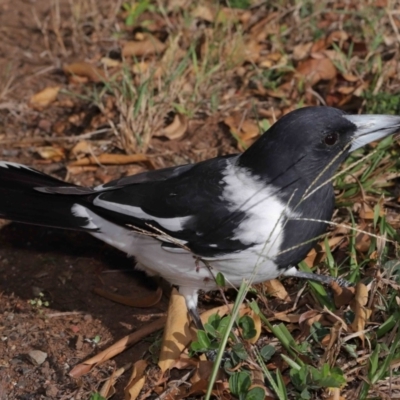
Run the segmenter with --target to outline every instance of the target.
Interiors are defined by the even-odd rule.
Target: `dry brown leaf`
[[[235,40],[237,41],[229,42],[225,48],[224,55],[228,59],[232,59],[236,64],[241,64],[245,62],[256,63],[260,60],[260,56],[261,52],[264,47],[262,44],[252,40],[245,42]]]
[[[299,325],[301,329],[302,335],[303,337],[307,337],[310,333],[311,327],[314,323],[319,321],[323,318],[323,314],[320,312],[316,310],[310,310],[301,314],[299,320]]]
[[[105,381],[100,390],[99,393],[101,396],[107,399],[111,398],[116,392],[115,387],[117,380],[126,370],[130,368],[132,364],[130,363],[125,366],[120,368],[113,372],[109,378]]]
[[[301,43],[297,45],[294,47],[292,56],[295,61],[299,61],[303,60],[309,56],[310,55],[313,44],[314,43],[311,42],[307,43]]]
[[[308,267],[311,268],[318,264],[319,262],[319,260],[317,260],[318,254],[317,250],[314,248],[312,249],[311,249],[304,260]]]
[[[361,220],[360,224],[357,228],[361,231],[357,233],[355,242],[355,246],[358,251],[362,253],[366,253],[370,249],[371,241],[371,237],[368,233],[371,229],[371,228],[368,223],[364,222],[366,221]],[[360,214],[361,214],[364,207],[366,206],[364,216],[368,216],[367,212],[369,207],[365,202],[362,202],[361,205]],[[373,214],[372,217],[373,219]]]
[[[163,52],[166,48],[166,44],[165,44],[158,39],[152,35],[146,34],[142,40],[138,41],[129,41],[125,43],[122,49],[122,53],[123,57],[141,57],[147,55],[159,54]]]
[[[154,136],[166,137],[171,140],[175,140],[180,138],[186,133],[188,125],[188,121],[187,117],[182,114],[176,113],[173,120],[171,124],[164,128],[159,132],[155,133]]]
[[[340,388],[330,388],[332,395],[326,398],[326,400],[346,400],[346,398],[340,395]]]
[[[354,92],[356,88],[352,86],[341,86],[337,88],[337,92],[342,93],[340,94],[348,95]]]
[[[92,144],[88,141],[83,140],[83,141],[78,142],[71,150],[70,152],[72,153],[75,158],[79,158],[83,155],[89,155],[93,153],[93,149]]]
[[[57,86],[53,87],[48,87],[37,93],[32,96],[29,101],[29,105],[33,108],[39,110],[49,106],[51,103],[55,101],[59,92],[60,88],[60,86]]]
[[[331,284],[331,288],[333,292],[335,305],[338,308],[349,305],[352,300],[353,300],[355,292],[355,288],[353,287],[342,287],[336,282],[332,282]]]
[[[275,279],[267,281],[266,280],[263,284],[263,285],[267,294],[273,297],[278,298],[285,301],[290,301],[290,297],[285,288],[279,280]]]
[[[106,78],[103,71],[88,63],[84,62],[78,62],[73,64],[65,65],[63,68],[64,73],[68,75],[75,76],[83,77],[88,79],[93,82],[97,83],[98,82],[105,82]]]
[[[359,214],[360,218],[367,220],[373,220],[374,218],[374,210],[366,201],[362,201],[361,207],[359,211]],[[383,217],[385,215],[385,211],[383,207],[380,207],[379,214],[379,216]]]
[[[233,304],[229,304],[227,305],[223,305],[206,311],[201,314],[200,317],[203,323],[203,324],[208,322],[209,317],[214,314],[216,314],[222,317],[226,315],[232,310],[233,306]],[[240,310],[246,307],[244,303],[240,306]]]
[[[326,48],[327,47],[327,43],[326,38],[321,38],[312,43],[311,53],[316,53],[320,52]]]
[[[197,358],[191,357],[185,352],[182,352],[178,360],[174,363],[171,369],[174,368],[182,370],[183,369],[189,369],[194,367],[197,368],[199,363],[199,361]]]
[[[113,59],[106,57],[102,57],[100,61],[105,67],[112,68],[118,67],[121,65],[121,61],[114,59]]]
[[[325,347],[325,352],[321,359],[321,363],[327,363],[330,365],[334,365],[339,354],[341,347],[341,341],[339,340],[341,333],[343,330],[343,321],[336,321],[330,329],[330,333],[321,340],[321,344]]]
[[[278,17],[278,12],[270,12],[267,16],[261,19],[255,24],[251,27],[250,31],[250,35],[253,40],[260,41],[264,41],[266,37],[270,34],[275,35],[279,29],[278,23],[272,21]]]
[[[191,340],[191,335],[189,325],[188,313],[184,297],[178,293],[175,287],[172,291],[168,308],[167,316],[162,343],[158,365],[163,373],[170,368],[176,361],[179,357],[183,349],[187,347]]]
[[[371,315],[371,310],[366,307],[368,300],[368,289],[363,283],[357,283],[356,288],[355,296],[350,305],[351,308],[355,314],[355,317],[353,322],[350,326],[353,332],[360,332],[364,330],[367,322]],[[359,336],[364,346],[365,335],[361,332]]]
[[[149,323],[137,331],[130,334],[121,339],[108,348],[102,351],[95,356],[77,365],[70,371],[69,375],[74,378],[77,378],[87,373],[97,365],[102,363],[112,358],[113,357],[152,333],[163,328],[166,322],[166,317],[162,317],[150,323]]]
[[[243,151],[245,147],[249,147],[255,140],[260,134],[260,130],[257,124],[250,120],[243,120],[242,116],[238,113],[225,118],[224,122],[230,129],[233,134],[237,136],[238,140],[238,146],[239,150]],[[243,148],[242,143],[244,146]]]
[[[217,12],[216,8],[214,7],[210,4],[198,4],[191,13],[192,17],[202,19],[208,22],[214,22]]]
[[[138,61],[140,62],[135,62],[132,66],[132,72],[139,75],[144,74],[150,69],[151,65],[149,62],[145,61]]]
[[[65,158],[65,151],[64,149],[60,147],[50,146],[46,146],[44,147],[40,147],[36,148],[36,152],[40,155],[40,157],[46,160],[50,160],[55,162],[59,162]]]
[[[138,396],[144,385],[146,380],[146,376],[145,372],[148,365],[147,361],[143,360],[138,360],[134,365],[133,369],[132,374],[128,383],[125,388],[125,400],[135,400]]]
[[[299,322],[300,316],[297,314],[291,314],[286,311],[282,311],[284,312],[280,312],[274,313],[274,315],[273,319],[276,319],[281,321],[290,323],[295,324]]]
[[[343,73],[342,76],[346,81],[353,83],[359,81],[359,77],[357,77],[357,76],[350,73]]]
[[[330,80],[336,77],[337,71],[332,61],[328,58],[322,57],[324,58],[315,59],[315,58],[300,62],[297,68],[297,74],[302,77],[306,78],[306,79],[310,84],[312,86],[322,80]]]
[[[326,40],[328,46],[334,42],[342,42],[346,41],[349,37],[349,36],[346,31],[341,30],[337,30],[330,33]]]
[[[190,380],[193,383],[205,380],[205,381],[209,381],[210,376],[213,368],[214,362],[207,360],[203,361],[200,361],[197,366],[195,373],[193,375]],[[221,370],[218,375],[216,380],[220,380],[223,376],[223,372]]]
[[[139,308],[148,308],[152,307],[157,304],[158,304],[161,299],[163,292],[160,286],[151,294],[147,296],[143,296],[140,298],[127,296],[123,296],[98,288],[94,288],[93,292],[100,296],[120,304],[128,305],[129,306]]]
[[[150,169],[155,169],[155,166],[153,162],[149,157],[144,154],[133,154],[129,155],[123,154],[117,154],[103,153],[96,157],[92,156],[82,158],[73,162],[69,163],[69,166],[80,166],[96,164],[95,165],[101,164],[108,165],[116,165],[129,164],[133,163],[142,162],[146,164]]]
[[[97,171],[98,168],[95,166],[67,166],[67,170],[69,174],[73,175],[77,175],[81,174],[85,172],[93,172]]]
[[[325,241],[321,241],[315,248],[311,249],[307,256],[305,260],[306,264],[311,268],[317,265],[326,259],[326,254]],[[344,241],[344,237],[338,234],[342,232],[334,232],[338,235],[332,237],[328,239],[328,245],[332,252]]]
[[[193,397],[192,398],[197,395],[205,394],[208,387],[209,381],[210,380],[203,379],[202,380],[198,380],[193,382],[189,390],[189,391],[186,392],[184,396],[174,397],[178,399],[184,398],[191,397]]]

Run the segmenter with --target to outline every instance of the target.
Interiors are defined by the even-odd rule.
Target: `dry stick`
[[[180,379],[175,381],[171,384],[169,385],[168,389],[167,389],[157,397],[156,396],[156,400],[163,400],[169,397],[170,394],[180,386],[188,381],[194,373],[196,369],[192,369]]]
[[[99,288],[94,288],[93,292],[102,297],[120,304],[122,304],[133,307],[140,308],[149,308],[159,303],[161,299],[163,293],[162,289],[158,286],[157,290],[150,294],[141,298],[135,297],[126,296],[118,295],[103,289]]]
[[[16,143],[16,139],[5,139],[0,141],[0,145],[7,144],[25,144],[45,142],[63,142],[61,141],[74,142],[79,141],[83,139],[89,138],[97,134],[108,132],[112,129],[109,128],[100,129],[75,136],[50,137],[40,137],[24,139]]]
[[[96,366],[110,359],[116,355],[119,354],[134,344],[138,342],[143,338],[164,327],[166,322],[166,317],[162,317],[146,325],[137,331],[130,334],[121,339],[108,348],[102,351],[95,356],[77,365],[70,371],[69,375],[75,378],[77,378],[91,371]]]

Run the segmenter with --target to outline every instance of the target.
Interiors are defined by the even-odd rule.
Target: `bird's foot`
[[[329,276],[321,275],[309,272],[305,272],[297,270],[297,268],[293,267],[288,270],[282,274],[285,277],[292,277],[309,280],[317,282],[328,285],[332,284],[333,282],[337,283],[341,287],[350,287],[354,285],[341,277],[337,278]]]

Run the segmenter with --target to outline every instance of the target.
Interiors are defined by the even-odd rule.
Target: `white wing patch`
[[[99,228],[95,223],[94,225],[93,220],[91,216],[88,212],[87,208],[79,204],[74,204],[71,209],[72,214],[76,217],[80,217],[88,219],[88,224],[83,228],[92,229],[97,229]]]
[[[20,168],[30,170],[30,171],[39,173],[39,172],[27,166],[20,164],[12,162],[0,161],[0,168],[4,168],[8,169],[10,165],[11,166],[16,168]]]
[[[186,222],[190,220],[191,216],[184,217],[166,218],[162,218],[153,216],[144,212],[140,207],[106,201],[98,197],[96,197],[93,202],[94,205],[122,214],[124,214],[140,219],[150,221],[154,221],[167,230],[174,232],[182,231]]]

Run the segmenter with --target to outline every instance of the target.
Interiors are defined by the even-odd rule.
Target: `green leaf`
[[[253,300],[249,305],[252,310],[258,315],[262,314],[261,313],[261,311],[256,301]]]
[[[245,400],[263,400],[265,397],[265,391],[260,387],[254,387],[248,392],[245,398]]]
[[[93,341],[96,345],[97,344],[100,342],[101,338],[101,337],[100,335],[96,335],[93,339]]]
[[[242,330],[242,335],[244,339],[250,339],[254,337],[257,333],[255,326],[254,321],[250,316],[246,315],[239,319],[238,325]]]
[[[380,348],[380,344],[378,343],[375,348],[373,352],[369,358],[369,363],[370,367],[368,373],[368,377],[371,382],[374,380],[374,376],[378,368],[379,364],[379,358]]]
[[[243,395],[247,394],[248,390],[251,385],[251,382],[249,373],[243,371],[233,374],[229,379],[229,386],[230,390],[235,396],[240,397],[238,396]]]
[[[224,287],[226,286],[225,279],[224,275],[222,273],[218,272],[215,279],[218,286],[220,287]]]
[[[310,393],[306,387],[301,393],[300,395],[301,399],[307,400],[311,399],[311,397]]]
[[[382,337],[393,329],[400,319],[400,313],[395,311],[394,315],[390,315],[379,327],[376,331],[377,338],[381,338]]]
[[[207,335],[208,334],[204,331],[199,330],[197,333],[198,343],[199,341],[200,346],[206,349],[209,349],[211,344],[211,342]]]
[[[246,360],[248,357],[247,351],[242,343],[238,343],[232,346],[232,350],[233,354],[239,358],[241,360]]]
[[[92,393],[89,399],[90,400],[106,400],[105,398],[98,393]]]
[[[219,333],[223,336],[228,328],[230,324],[231,317],[228,315],[221,319],[221,320],[217,329]]]
[[[230,7],[233,8],[244,9],[248,9],[251,5],[251,4],[250,0],[230,0],[229,3]]]
[[[355,345],[349,344],[345,344],[344,346],[345,350],[349,353],[350,356],[356,359],[358,358],[357,352],[357,346]]]
[[[193,350],[195,352],[203,352],[207,351],[207,349],[202,347],[198,341],[195,341],[191,343],[191,350]]]
[[[219,326],[222,318],[221,317],[221,316],[217,314],[213,314],[209,317],[208,322],[208,324],[212,325],[215,329],[218,329]]]
[[[217,330],[212,324],[208,323],[206,323],[205,325],[204,323],[204,328],[207,333],[208,334],[212,337],[214,338],[218,338],[220,336],[218,331]]]
[[[272,357],[275,354],[276,350],[274,346],[270,345],[266,345],[260,349],[260,353],[265,362],[268,362]]]
[[[281,356],[284,360],[287,364],[288,363],[291,368],[295,370],[300,371],[302,367],[297,363],[284,354],[281,354]]]
[[[380,214],[381,208],[379,203],[377,203],[374,208],[374,212],[373,223],[374,229],[376,229],[377,224]]]

